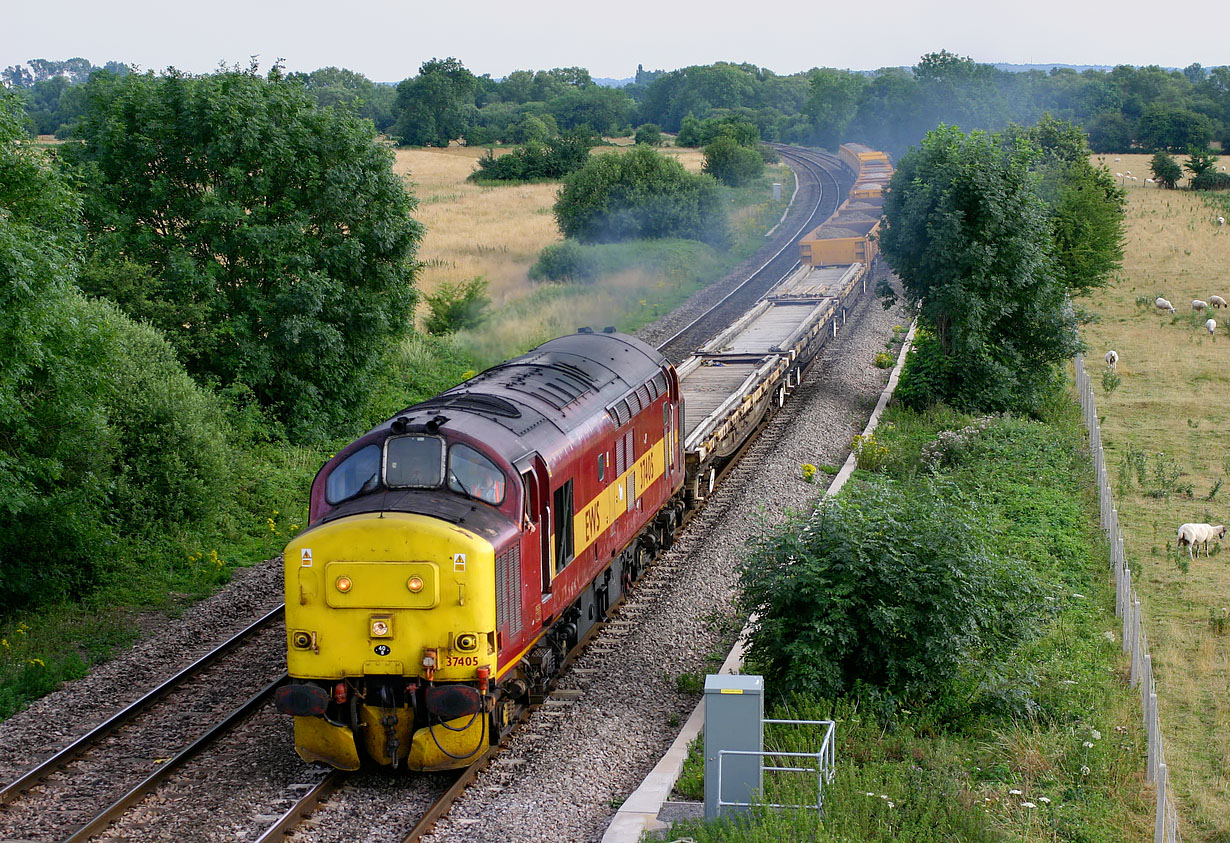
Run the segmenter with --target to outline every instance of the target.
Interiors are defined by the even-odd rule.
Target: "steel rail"
[[[67,838],[65,843],[79,843],[102,831],[122,813],[137,803],[174,771],[197,755],[266,702],[273,692],[287,680],[288,676],[284,674],[254,695],[224,719],[216,724],[169,760],[162,764],[151,774]]]
[[[315,810],[320,803],[327,800],[344,782],[346,775],[341,771],[333,769],[310,789],[253,843],[272,843],[280,840],[287,835]]]
[[[0,792],[0,805],[10,803],[39,782],[83,755],[89,748],[114,731],[132,720],[186,681],[202,671],[283,613],[284,604],[280,604],[231,638],[195,661],[81,737],[5,786]]]
[[[814,204],[801,226],[791,235],[786,236],[782,246],[730,292],[680,330],[657,346],[658,352],[663,352],[737,295],[743,292],[767,268],[776,261],[789,249],[796,246],[798,240],[808,230],[820,224],[814,221],[827,196],[820,173],[832,182],[836,189],[836,193],[840,195],[839,180],[818,161],[803,154],[795,147],[774,147],[785,157],[803,164],[808,171],[817,176],[816,181],[819,190]],[[782,278],[801,265],[796,260]],[[831,158],[823,153],[813,152],[818,157]],[[838,160],[838,166],[844,167]]]

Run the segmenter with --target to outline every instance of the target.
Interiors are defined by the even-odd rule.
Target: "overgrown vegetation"
[[[750,556],[744,575],[747,608],[761,611],[747,671],[764,673],[776,701],[771,717],[837,720],[837,778],[824,789],[825,813],[763,811],[744,820],[674,825],[672,835],[700,840],[974,840],[1039,839],[1101,841],[1137,840],[1151,828],[1151,801],[1144,787],[1138,696],[1124,687],[1113,600],[1077,411],[1058,393],[1040,421],[1003,417],[972,418],[938,406],[923,412],[892,406],[876,434],[888,452],[878,474],[857,473],[836,502],[767,534]],[[797,727],[776,727],[765,735],[769,749],[815,752],[818,738]],[[799,804],[814,800],[814,784],[768,775],[768,800]],[[698,759],[684,770],[698,796]]]

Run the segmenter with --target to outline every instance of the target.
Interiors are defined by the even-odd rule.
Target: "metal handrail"
[[[724,807],[748,808],[753,807],[815,809],[819,814],[823,809],[823,788],[825,783],[831,783],[835,774],[835,720],[807,720],[763,719],[764,724],[803,725],[813,725],[826,727],[820,750],[814,753],[779,751],[718,750],[718,778],[716,807],[719,814]],[[761,770],[773,772],[804,772],[816,774],[816,788],[817,800],[815,804],[790,804],[725,801],[722,797],[723,759],[728,756],[755,756],[762,759]],[[803,767],[767,766],[762,762],[765,757],[778,758],[815,758],[815,766]]]

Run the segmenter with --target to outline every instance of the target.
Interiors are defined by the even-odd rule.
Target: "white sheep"
[[[1112,372],[1117,371],[1117,366],[1118,356],[1117,352],[1113,350],[1109,350],[1104,357],[1107,366]]]
[[[1164,298],[1158,297],[1155,301],[1155,306],[1159,313],[1163,311],[1168,311],[1173,314],[1175,310],[1172,304]]]
[[[1189,550],[1189,558],[1194,559],[1192,548],[1204,543],[1205,555],[1209,556],[1208,543],[1210,539],[1224,539],[1227,528],[1223,525],[1212,525],[1205,523],[1184,523],[1178,528],[1177,537],[1177,549],[1186,545]]]
[[[1217,216],[1217,222],[1219,226],[1224,226],[1225,224],[1225,218],[1221,216]]]
[[[1227,303],[1225,299],[1218,295],[1211,295],[1209,301],[1210,305],[1216,308],[1223,308],[1227,307]]]
[[[1191,301],[1192,310],[1197,312],[1206,310],[1208,306],[1208,303],[1202,300],[1197,299]]]
[[[1205,326],[1206,330],[1210,333],[1211,336],[1215,335],[1217,324],[1215,319],[1210,318],[1206,321]]]

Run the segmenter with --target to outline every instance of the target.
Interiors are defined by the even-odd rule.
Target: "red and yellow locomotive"
[[[684,462],[681,450],[679,382],[675,370],[655,349],[632,337],[609,330],[560,337],[399,414],[342,450],[321,469],[312,485],[309,527],[285,548],[285,575],[289,684],[278,691],[278,709],[295,717],[295,748],[303,759],[355,770],[364,754],[379,764],[429,771],[466,766],[509,729],[519,708],[545,693],[565,657],[639,575],[657,547],[669,541],[683,511]]]

